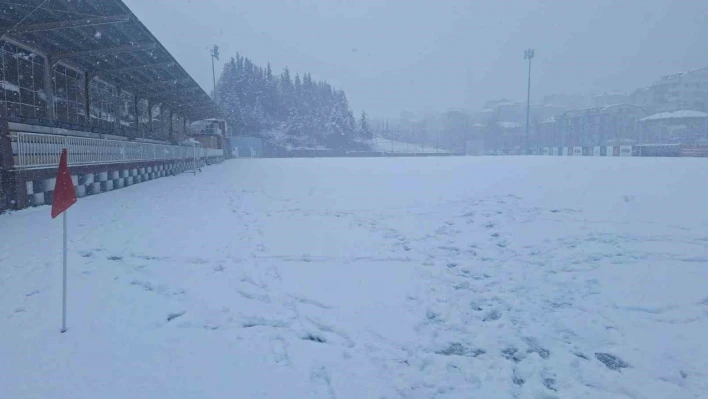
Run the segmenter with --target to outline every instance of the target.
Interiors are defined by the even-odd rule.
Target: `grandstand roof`
[[[193,120],[219,116],[220,112],[216,103],[211,98],[128,8],[121,0],[0,0],[0,34],[4,37],[34,48],[50,59],[52,63],[62,62],[88,72],[92,76],[96,76],[125,90],[166,105],[177,112]]]

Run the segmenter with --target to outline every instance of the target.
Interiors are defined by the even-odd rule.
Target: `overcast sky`
[[[365,110],[375,116],[398,116],[401,110],[445,109],[449,107],[478,108],[486,100],[504,97],[524,101],[526,89],[526,67],[522,51],[529,46],[537,50],[533,66],[532,97],[538,98],[545,94],[611,90],[628,91],[650,83],[663,74],[708,66],[708,0],[404,0],[124,0],[134,12],[195,78],[208,90],[212,86],[209,46],[219,44],[224,62],[238,51],[264,66],[268,60],[278,72],[287,65],[293,73],[311,72],[314,78],[327,80],[346,91],[355,111]]]

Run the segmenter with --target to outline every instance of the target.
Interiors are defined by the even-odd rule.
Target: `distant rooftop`
[[[604,93],[599,93],[594,95],[593,97],[598,98],[596,97],[611,96],[626,96],[629,94],[622,92],[602,92]]]
[[[665,75],[660,77],[660,81],[662,81],[676,78],[680,78],[693,73],[701,71],[708,70],[708,67],[702,67],[704,68],[699,68],[694,70],[690,70],[682,72]]]
[[[522,124],[515,122],[505,121],[501,121],[503,122],[498,122],[498,125],[503,128],[508,129],[518,128],[523,126]]]
[[[639,120],[642,121],[662,120],[671,119],[694,118],[708,118],[708,113],[692,110],[679,110],[681,111],[665,112],[659,113],[651,115]]]

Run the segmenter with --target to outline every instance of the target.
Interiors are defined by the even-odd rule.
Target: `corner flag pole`
[[[68,239],[67,230],[67,211],[73,204],[77,202],[75,190],[68,165],[68,150],[63,148],[60,158],[55,186],[53,194],[51,214],[52,220],[63,213],[63,254],[62,299],[62,324],[61,333],[67,332],[66,321],[67,295],[67,243]]]
[[[68,211],[63,212],[63,213],[63,281],[62,286],[63,290],[62,295],[62,324],[61,333],[67,332],[66,323],[67,294],[67,215]]]

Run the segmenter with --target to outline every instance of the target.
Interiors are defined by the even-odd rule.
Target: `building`
[[[592,106],[593,105],[587,95],[577,94],[554,94],[546,95],[542,97],[541,103],[546,104],[554,104],[565,108],[566,110],[584,108]]]
[[[543,146],[556,146],[560,144],[562,140],[558,132],[558,125],[557,121],[555,117],[551,117],[542,121],[536,126],[536,130],[538,133],[538,145]]]
[[[486,101],[484,110],[475,113],[474,120],[481,123],[488,123],[493,124],[499,122],[511,122],[520,123],[525,125],[526,121],[527,106],[526,102],[513,102],[506,100],[497,100],[495,101]],[[530,119],[531,131],[534,126],[542,121],[566,111],[569,109],[566,105],[544,102],[539,102],[530,104]]]
[[[640,141],[644,143],[677,143],[681,144],[692,143],[708,143],[708,113],[698,111],[686,110],[681,111],[665,112],[650,115],[639,120],[640,137]]]
[[[546,126],[546,135],[550,130],[559,142],[550,144],[569,146],[596,146],[630,140],[636,140],[638,130],[637,121],[646,116],[646,112],[641,108],[630,104],[619,104],[605,107],[592,107],[568,111],[554,118],[554,120],[547,122],[557,124],[553,127]]]
[[[428,141],[436,148],[443,148],[450,151],[464,153],[466,150],[468,141],[474,139],[472,136],[471,119],[468,113],[460,109],[449,109],[440,116],[442,127],[437,129],[433,132],[435,137],[429,137],[433,140]]]
[[[177,145],[189,136],[189,122],[221,115],[217,105],[136,17],[121,0],[53,0],[48,3],[41,0],[25,0],[21,2],[1,2],[0,9],[3,21],[0,40],[0,210],[49,203],[61,148],[68,148],[70,165],[79,196],[99,193],[183,170],[191,163],[203,163],[223,158],[223,149],[195,148]]]
[[[593,95],[591,99],[593,107],[606,107],[611,105],[631,103],[631,96],[625,93],[613,92],[606,92]]]
[[[524,125],[518,122],[502,121],[504,122],[477,123],[472,126],[475,136],[482,137],[484,151],[487,153],[513,153],[520,152],[525,143],[524,129]]]
[[[672,74],[663,76],[649,87],[640,89],[634,92],[631,97],[632,102],[652,113],[670,112],[689,109],[690,110],[708,111],[708,67],[686,72]]]

